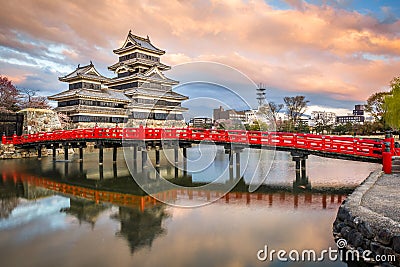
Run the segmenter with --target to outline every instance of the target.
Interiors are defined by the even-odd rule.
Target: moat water
[[[122,151],[118,151],[118,162],[113,166],[111,152],[105,151],[105,164],[99,168],[97,151],[84,154],[84,163],[79,163],[77,154],[70,155],[71,162],[53,162],[52,158],[11,160],[0,161],[0,250],[1,266],[210,266],[347,266],[340,261],[330,262],[327,257],[323,262],[297,262],[259,261],[256,253],[267,245],[269,249],[300,250],[310,250],[321,251],[330,247],[336,248],[332,235],[332,225],[338,208],[349,190],[363,181],[371,171],[380,167],[376,164],[347,161],[309,156],[307,162],[307,174],[311,189],[306,191],[293,187],[295,168],[289,152],[276,152],[271,170],[259,190],[250,194],[246,186],[252,177],[261,177],[268,172],[261,167],[270,165],[266,162],[257,169],[241,170],[241,175],[244,179],[228,195],[210,204],[195,208],[186,208],[168,205],[151,199],[137,186],[126,166]],[[229,161],[228,155],[217,150],[212,163],[205,171],[185,172],[178,170],[175,180],[191,186],[209,181],[212,173],[220,172],[229,180],[229,168],[225,175],[224,170]],[[215,196],[215,192],[175,190],[159,193],[176,205],[206,200],[208,193]],[[162,158],[159,173],[174,176],[174,171]],[[154,180],[154,173],[138,166],[137,175],[146,174],[150,180]],[[259,151],[247,150],[250,165]],[[196,149],[192,148],[188,150],[188,158],[196,158]],[[154,163],[154,155],[149,153],[150,161]],[[195,166],[193,162],[188,162],[188,169]],[[237,171],[235,166],[232,171],[235,177]]]

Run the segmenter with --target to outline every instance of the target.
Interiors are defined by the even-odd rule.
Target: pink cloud
[[[231,65],[245,73],[257,82],[262,81],[271,86],[295,92],[309,92],[324,93],[338,99],[354,100],[361,101],[374,91],[384,88],[393,77],[399,75],[400,59],[400,39],[398,35],[399,21],[383,24],[373,17],[328,6],[316,6],[300,1],[286,1],[295,9],[287,10],[277,10],[261,0],[247,1],[204,1],[200,0],[186,1],[96,1],[95,6],[92,2],[70,1],[23,1],[17,6],[11,2],[5,2],[0,12],[0,45],[31,53],[41,53],[37,45],[21,43],[17,34],[21,33],[41,44],[61,44],[66,47],[62,54],[65,58],[66,64],[86,63],[90,59],[103,65],[112,65],[118,58],[111,52],[122,43],[129,29],[140,35],[149,35],[155,45],[167,51],[163,61],[172,65],[194,60],[209,60]],[[376,60],[369,58],[362,58],[364,54],[372,55]],[[384,60],[378,58],[391,58]]]

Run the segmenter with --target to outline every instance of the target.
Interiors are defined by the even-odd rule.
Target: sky
[[[251,81],[250,87],[238,86],[234,91],[245,99],[250,106],[256,106],[254,84],[262,82],[267,86],[267,100],[282,103],[284,96],[306,95],[312,109],[332,110],[342,113],[352,109],[354,104],[363,103],[372,93],[388,89],[389,81],[400,74],[400,6],[397,0],[254,0],[198,0],[162,1],[142,0],[138,1],[118,0],[91,1],[23,0],[9,1],[1,0],[0,19],[0,75],[9,77],[17,87],[38,89],[42,95],[51,95],[67,89],[67,84],[58,81],[58,77],[65,75],[74,70],[78,64],[88,64],[91,59],[103,76],[112,77],[116,76],[106,68],[118,61],[118,57],[111,51],[122,46],[129,30],[140,36],[149,36],[153,44],[167,52],[161,59],[164,63],[172,66],[172,70],[165,73],[169,77],[183,79],[174,73],[174,67],[196,62],[214,62],[236,70]],[[219,80],[218,74],[203,68],[194,70],[202,73],[203,80]],[[226,75],[225,80],[235,80],[235,75]],[[189,92],[189,96],[197,90],[195,85]]]

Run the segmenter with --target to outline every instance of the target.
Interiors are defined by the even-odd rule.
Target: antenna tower
[[[264,84],[260,83],[257,89],[256,88],[257,92],[257,99],[259,107],[260,107],[266,104],[266,99],[265,95],[266,95],[265,91],[266,89]]]

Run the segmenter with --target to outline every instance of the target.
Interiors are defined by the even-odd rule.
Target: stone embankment
[[[333,225],[333,231],[335,239],[345,239],[347,242],[346,250],[358,250],[361,256],[364,251],[368,250],[372,253],[367,257],[371,259],[376,259],[376,255],[381,259],[386,259],[393,258],[388,261],[382,262],[378,262],[368,261],[368,264],[387,266],[400,266],[400,174],[385,174],[381,171],[375,171],[343,202],[338,211],[337,217]],[[362,263],[367,266],[367,261]]]

